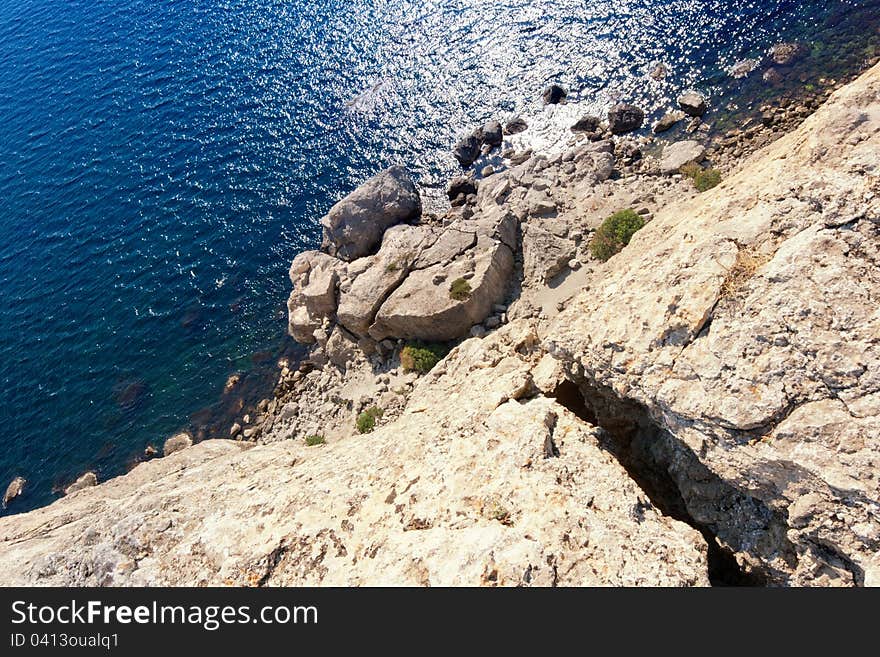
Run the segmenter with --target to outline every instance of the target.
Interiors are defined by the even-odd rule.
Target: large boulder
[[[664,147],[662,157],[660,163],[661,172],[665,174],[677,173],[684,166],[691,163],[698,162],[703,159],[706,151],[705,147],[695,141],[688,140],[669,144]]]
[[[522,243],[523,253],[523,270],[525,281],[532,283],[543,284],[548,282],[567,268],[568,264],[574,257],[576,253],[576,244],[569,240],[558,236],[535,222],[524,226]]]
[[[311,344],[315,342],[314,331],[322,326],[324,319],[334,316],[337,304],[337,290],[340,280],[340,275],[346,272],[346,263],[333,257],[317,251],[309,251],[299,254],[294,260],[290,269],[290,278],[294,288],[288,300],[289,322],[289,333],[297,341],[304,344]]]
[[[370,179],[334,206],[322,219],[323,235],[322,250],[329,254],[348,261],[370,254],[380,242],[385,230],[391,226],[417,219],[421,213],[421,202],[419,193],[409,174],[403,167],[393,166]]]
[[[475,132],[481,143],[492,147],[499,146],[503,141],[503,129],[501,124],[497,120],[493,120],[487,122]]]
[[[370,337],[377,341],[390,337],[431,341],[447,341],[466,336],[473,325],[481,323],[505,297],[513,275],[514,257],[511,245],[515,243],[516,219],[497,210],[494,216],[454,224],[450,227],[462,238],[449,239],[446,243],[438,241],[435,249],[428,249],[422,257],[424,268],[412,272],[381,306],[369,331]],[[473,246],[462,251],[470,242]]]
[[[453,155],[459,163],[463,169],[467,169],[480,157],[481,151],[481,143],[479,138],[475,134],[471,134],[464,137],[458,141],[453,150]]]
[[[693,91],[689,91],[679,96],[677,101],[681,110],[691,117],[701,117],[706,113],[707,109],[706,99],[700,94]]]
[[[640,108],[634,105],[625,103],[621,103],[611,108],[608,113],[608,122],[610,131],[616,135],[624,134],[638,130],[643,125],[645,117],[644,111]]]
[[[553,84],[545,88],[542,94],[542,98],[545,104],[558,104],[565,101],[567,94],[566,90],[557,84]]]

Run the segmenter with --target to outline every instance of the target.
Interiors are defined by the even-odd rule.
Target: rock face
[[[615,135],[625,134],[639,129],[643,124],[645,115],[643,110],[633,105],[623,103],[614,106],[608,113],[608,122],[610,131]]]
[[[696,117],[702,117],[707,111],[707,104],[705,98],[699,93],[691,91],[681,95],[678,99],[678,104],[682,111],[689,116]]]
[[[421,212],[421,203],[418,191],[406,170],[398,166],[394,166],[370,179],[333,207],[321,221],[324,232],[322,250],[333,256],[349,261],[369,254],[381,240],[383,233],[388,227],[417,219]]]
[[[690,513],[734,552],[742,568],[770,583],[805,585],[880,585],[880,475],[877,468],[880,431],[880,319],[875,298],[880,286],[880,182],[875,174],[880,168],[880,68],[874,68],[853,84],[835,93],[828,103],[796,130],[745,162],[738,173],[694,203],[683,202],[663,209],[632,241],[603,282],[564,311],[548,332],[558,360],[570,363],[584,395],[606,410],[606,422],[621,421],[638,410],[654,428],[646,449],[675,482]]]
[[[303,344],[311,344],[317,341],[313,333],[322,326],[325,319],[334,316],[336,308],[337,289],[341,275],[345,275],[347,268],[344,262],[321,252],[310,251],[297,255],[290,268],[290,278],[294,287],[288,301],[289,321],[289,332],[294,339]]]
[[[668,174],[677,172],[685,165],[702,160],[705,154],[705,148],[698,142],[689,140],[672,143],[664,147],[662,158],[660,164],[661,173]]]
[[[7,487],[2,500],[2,508],[6,509],[9,503],[21,494],[27,482],[25,478],[18,476],[13,479]]]
[[[685,524],[662,515],[602,445],[601,432],[532,387],[530,371],[539,355],[538,338],[531,325],[520,321],[484,340],[472,339],[459,346],[444,362],[447,375],[420,384],[396,426],[378,429],[366,439],[353,439],[313,449],[291,441],[249,448],[249,444],[211,439],[167,458],[141,464],[128,474],[60,501],[36,513],[0,519],[0,584],[58,585],[490,585],[494,586],[647,585],[706,585],[707,555],[703,536]]]

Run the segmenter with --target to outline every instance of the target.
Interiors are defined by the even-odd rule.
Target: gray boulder
[[[453,155],[464,170],[470,167],[479,157],[481,153],[481,143],[479,138],[473,133],[462,138],[456,145],[453,150]]]
[[[322,250],[329,254],[348,261],[368,255],[379,243],[385,230],[391,226],[417,219],[421,213],[421,202],[419,193],[409,174],[403,167],[393,166],[370,179],[334,206],[321,220],[324,231]]]
[[[685,165],[702,160],[705,154],[705,148],[699,143],[695,141],[680,141],[668,145],[664,148],[660,164],[661,173],[670,174],[678,172]]]
[[[573,259],[576,254],[576,246],[574,242],[560,237],[539,225],[533,223],[524,226],[522,243],[523,255],[523,268],[525,280],[530,283],[545,284],[566,269],[568,262]]]
[[[337,289],[340,279],[340,274],[346,273],[346,263],[320,252],[309,251],[298,255],[294,260],[290,269],[290,277],[293,284],[293,290],[288,300],[289,322],[289,333],[297,341],[304,344],[311,344],[315,342],[314,331],[322,326],[324,318],[333,316],[336,310],[337,296]]]
[[[675,110],[664,115],[661,119],[657,121],[653,127],[653,132],[657,134],[665,132],[671,129],[686,117],[685,113],[679,110]]]
[[[493,147],[500,145],[503,141],[503,129],[499,121],[493,121],[486,122],[477,132],[477,136],[483,144]]]
[[[630,104],[622,103],[612,107],[608,114],[609,130],[616,135],[625,134],[637,130],[643,126],[645,116],[644,111],[638,107]]]

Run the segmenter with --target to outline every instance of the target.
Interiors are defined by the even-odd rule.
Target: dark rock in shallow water
[[[369,254],[379,244],[386,229],[394,225],[411,221],[419,217],[421,213],[421,202],[419,193],[409,174],[403,167],[393,166],[370,179],[332,207],[321,220],[323,231],[322,251],[343,260],[351,261]]]
[[[453,150],[453,155],[463,168],[466,169],[472,165],[480,155],[480,151],[481,143],[477,136],[471,134],[461,139],[456,145]]]
[[[528,126],[524,119],[520,117],[515,117],[507,122],[504,128],[504,133],[508,135],[512,135],[520,133],[526,130]]]
[[[447,195],[450,201],[455,205],[460,205],[464,203],[468,195],[476,194],[477,190],[477,182],[472,176],[460,176],[451,180],[447,189]]]
[[[782,83],[784,79],[781,73],[775,68],[770,68],[765,71],[762,77],[763,81],[774,86]]]
[[[145,400],[149,394],[149,387],[145,382],[138,380],[132,381],[124,382],[118,386],[115,398],[117,405],[124,411],[130,412],[136,410]]]
[[[705,98],[700,94],[696,92],[687,92],[678,97],[679,107],[688,115],[694,117],[701,117],[707,112],[707,106]]]
[[[559,85],[554,84],[547,87],[543,92],[542,97],[545,104],[558,104],[564,101],[568,93]]]
[[[499,121],[489,121],[482,126],[475,134],[483,144],[493,147],[500,145],[503,141],[503,130]]]
[[[663,116],[653,127],[653,132],[657,134],[668,131],[687,116],[685,113],[677,109],[676,111],[670,112]]]
[[[2,508],[6,509],[9,503],[14,499],[21,495],[23,489],[27,482],[25,478],[19,476],[14,478],[7,487],[2,502]]]
[[[637,130],[643,125],[645,116],[644,111],[638,107],[630,104],[622,103],[612,107],[608,114],[608,118],[609,128],[612,134],[618,135],[623,134]]]
[[[591,115],[587,115],[578,120],[570,129],[573,132],[595,132],[599,129],[601,122],[601,118]]]
[[[806,49],[802,44],[791,42],[775,44],[769,51],[769,56],[776,65],[783,66],[789,66],[802,58],[806,53]]]

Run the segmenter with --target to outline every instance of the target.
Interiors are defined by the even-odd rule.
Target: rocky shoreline
[[[510,138],[528,135],[527,121],[482,126],[455,148],[466,174],[450,182],[448,211],[425,212],[417,189],[403,168],[385,170],[333,207],[323,220],[323,249],[298,255],[290,267],[289,333],[312,350],[298,368],[282,361],[275,395],[242,414],[225,436],[195,444],[185,432],[166,440],[163,457],[99,486],[85,474],[51,507],[0,521],[7,584],[430,584],[877,585],[880,581],[880,487],[877,468],[880,405],[877,298],[880,218],[880,65],[849,84],[829,79],[800,100],[783,99],[720,135],[711,135],[717,109],[686,89],[666,122],[684,128],[632,137],[646,116],[630,105],[617,105],[603,118],[585,116],[573,125],[567,148],[549,155],[518,148]],[[608,258],[595,256],[596,235],[621,211],[636,228]],[[774,66],[745,64],[732,73],[767,76],[800,49],[783,43],[768,54]],[[491,150],[499,149],[503,165],[467,174]],[[564,90],[547,89],[547,102],[564,102]]]

